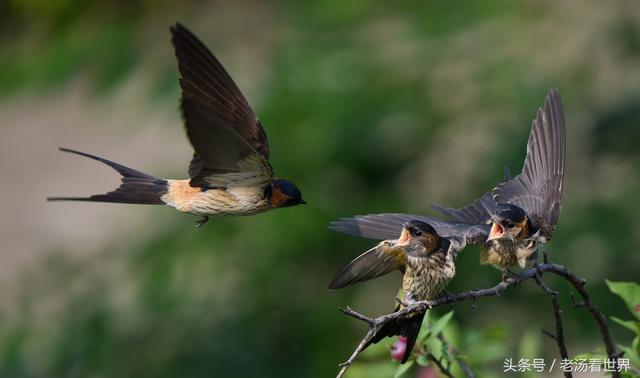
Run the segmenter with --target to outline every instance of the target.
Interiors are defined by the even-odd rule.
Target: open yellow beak
[[[410,240],[410,235],[406,228],[403,228],[401,235],[397,242],[397,246],[401,246],[408,245]]]
[[[487,242],[490,241],[501,238],[504,234],[504,229],[500,224],[493,222],[491,228],[490,233],[487,239]]]

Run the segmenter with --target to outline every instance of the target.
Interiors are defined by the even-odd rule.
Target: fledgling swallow
[[[468,244],[482,245],[481,263],[494,265],[505,273],[509,267],[516,266],[525,267],[528,261],[534,260],[539,243],[546,243],[553,233],[559,216],[563,186],[565,159],[565,132],[563,108],[558,92],[553,88],[546,97],[543,108],[539,110],[533,122],[527,146],[527,153],[522,172],[512,179],[507,179],[467,206],[457,209],[434,206],[432,207],[453,220],[445,220],[417,215],[399,214],[374,214],[341,219],[331,223],[330,229],[344,233],[379,240],[391,237],[399,232],[403,223],[413,219],[424,221],[434,227],[439,235],[457,243],[459,251]]]
[[[498,184],[490,193],[486,193],[483,197],[460,209],[433,207],[456,221],[485,224],[491,224],[486,246],[481,254],[481,263],[494,265],[503,271],[514,265],[524,268],[529,261],[536,261],[538,245],[549,241],[554,231],[560,214],[566,154],[566,143],[564,113],[560,96],[556,90],[552,89],[546,98],[543,108],[538,110],[537,116],[533,121],[527,147],[527,153],[521,173],[514,178]]]
[[[202,216],[197,226],[205,225],[209,216],[250,215],[272,209],[305,204],[300,191],[290,180],[276,179],[269,161],[270,152],[266,134],[260,122],[236,85],[217,59],[198,38],[178,22],[170,30],[180,73],[181,107],[187,136],[195,151],[188,168],[189,179],[178,180],[157,178],[102,158],[89,154],[64,148],[59,150],[80,155],[102,162],[117,171],[122,177],[122,184],[113,191],[88,197],[50,197],[49,201],[66,200],[120,203],[168,205],[180,211]]]
[[[455,266],[454,262],[456,253],[455,245],[445,238],[439,236],[435,229],[427,223],[416,220],[411,220],[403,224],[399,239],[382,240],[378,245],[359,256],[344,267],[335,275],[329,286],[330,289],[338,289],[356,283],[379,277],[393,271],[398,270],[403,274],[402,285],[402,298],[396,312],[406,305],[419,301],[434,299],[444,290],[448,283],[455,276]],[[424,317],[424,313],[415,315],[400,322],[388,323],[383,326],[365,346],[378,342],[386,337],[403,336],[407,338],[407,346],[400,362],[405,363],[410,355],[416,340]]]

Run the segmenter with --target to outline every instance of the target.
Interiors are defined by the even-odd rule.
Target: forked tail
[[[65,148],[60,148],[61,151],[67,152],[84,156],[103,163],[109,166],[122,175],[122,183],[116,190],[103,194],[98,194],[87,197],[49,197],[46,201],[80,201],[103,202],[119,203],[138,204],[165,204],[161,197],[168,192],[168,182],[124,166],[108,160],[89,154]]]

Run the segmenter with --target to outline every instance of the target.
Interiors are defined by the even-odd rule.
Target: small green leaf
[[[630,311],[636,318],[640,320],[640,284],[632,282],[614,282],[606,280],[607,285],[611,291],[621,297],[626,303]]]
[[[444,329],[452,317],[454,312],[450,311],[435,322],[430,329],[432,335],[437,335],[441,333]]]
[[[624,320],[610,315],[610,319],[616,323],[630,330],[635,333],[639,333],[638,332],[640,326],[640,323],[632,321]]]
[[[417,364],[421,366],[425,366],[429,365],[430,362],[428,358],[424,355],[420,355],[416,360]]]
[[[630,348],[622,346],[620,347],[624,354],[624,358],[628,358],[630,363],[635,366],[640,366],[640,356],[631,348]]]
[[[425,347],[426,351],[433,355],[434,358],[438,359],[442,358],[442,356],[441,352],[443,343],[437,338],[435,337],[430,337],[426,340]]]
[[[415,360],[413,360],[406,362],[406,363],[399,366],[395,373],[394,378],[398,378],[402,376],[406,373],[413,367],[414,361]]]

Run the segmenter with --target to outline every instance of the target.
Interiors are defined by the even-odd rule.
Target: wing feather
[[[550,237],[559,216],[563,188],[566,148],[565,123],[562,102],[557,91],[553,88],[546,97],[543,108],[538,110],[537,115],[533,122],[527,146],[527,153],[522,172],[513,179],[500,184],[493,189],[493,199],[499,203],[510,203],[518,206],[527,212],[535,227],[541,229],[547,238]]]
[[[187,135],[195,151],[194,156],[189,166],[190,185],[201,187],[226,186],[236,184],[248,184],[242,181],[247,178],[253,181],[268,182],[273,179],[272,169],[268,161],[269,157],[268,141],[263,128],[243,95],[221,64],[199,39],[181,24],[176,24],[171,29],[173,43],[181,77],[180,84],[182,91],[181,103]],[[253,165],[246,164],[250,161]]]
[[[475,244],[480,245],[484,244],[488,236],[490,229],[490,225],[482,225],[459,222],[452,222],[424,216],[394,213],[382,213],[357,216],[350,218],[342,218],[336,221],[331,222],[329,229],[346,234],[367,238],[381,240],[397,238],[400,234],[404,223],[411,220],[418,220],[429,224],[435,229],[439,236],[446,238],[453,242],[456,246],[455,250],[459,251],[467,244]]]
[[[490,222],[492,216],[496,210],[496,205],[491,192],[487,192],[482,197],[461,208],[447,208],[433,203],[432,208],[444,215],[456,221],[461,222],[475,224],[486,224]]]
[[[389,273],[395,270],[403,270],[406,263],[406,253],[402,248],[396,247],[394,242],[389,240],[385,240],[356,258],[342,268],[333,278],[329,286],[330,289],[338,289],[356,283],[372,279]],[[399,233],[396,238],[400,235]]]

